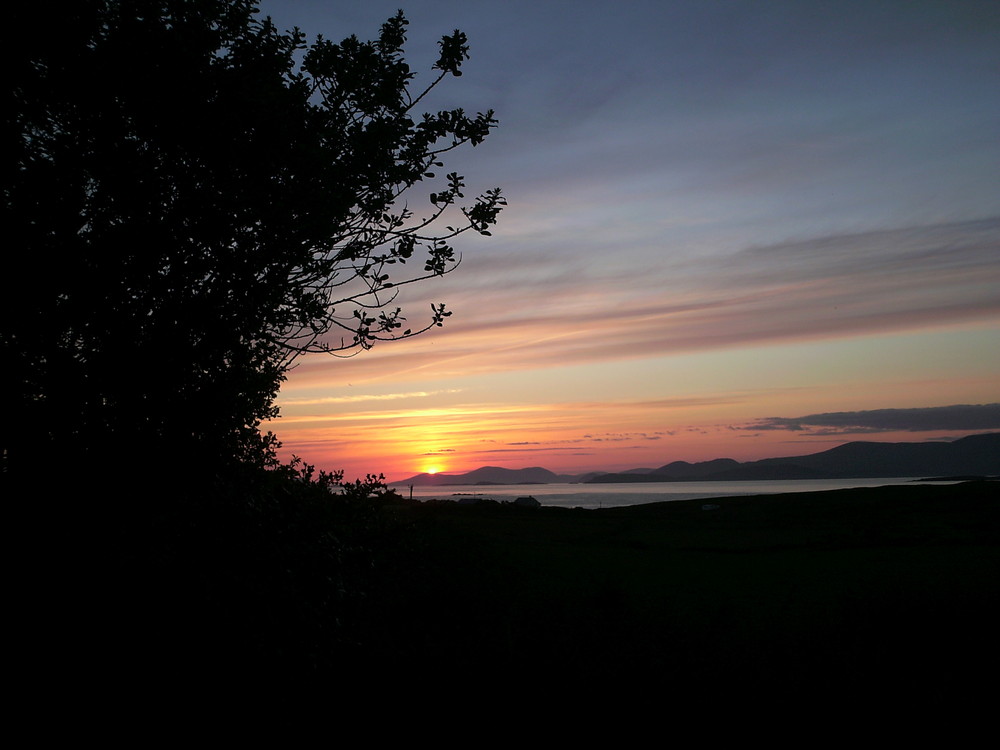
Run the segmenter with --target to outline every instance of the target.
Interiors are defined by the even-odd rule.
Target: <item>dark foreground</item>
[[[66,568],[48,572],[32,589],[26,650],[31,678],[79,687],[99,672],[121,686],[213,689],[228,685],[348,685],[413,696],[431,691],[444,702],[471,691],[526,690],[535,701],[570,692],[584,703],[625,695],[649,701],[682,700],[794,703],[827,700],[970,706],[988,703],[1000,660],[1000,484],[968,482],[949,486],[908,486],[716,500],[666,503],[600,510],[516,507],[509,505],[402,504],[331,509],[328,500],[292,509],[280,506],[236,519],[227,511],[207,512],[185,522],[145,513],[129,527],[116,530]]]

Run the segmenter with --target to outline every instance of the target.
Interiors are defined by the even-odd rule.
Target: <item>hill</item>
[[[658,468],[638,468],[616,473],[592,472],[576,475],[558,474],[541,467],[515,469],[487,466],[462,474],[420,474],[390,484],[394,486],[434,486],[490,484],[604,483],[695,481],[835,479],[890,477],[967,476],[1000,476],[1000,433],[987,433],[966,437],[947,443],[891,443],[864,441],[850,442],[819,453],[800,456],[772,458],[742,463],[730,458],[720,458],[702,462],[675,461]]]
[[[434,474],[422,473],[401,481],[393,482],[392,485],[438,486],[480,484],[536,484],[575,482],[581,481],[580,475],[559,475],[541,467],[531,467],[519,469],[510,469],[492,466],[485,466],[464,474]],[[588,478],[593,475],[584,475]]]
[[[946,443],[886,443],[862,441],[851,442],[819,453],[792,457],[780,457],[742,463],[729,459],[718,459],[701,463],[674,462],[644,474],[627,472],[601,475],[587,481],[594,483],[654,482],[669,481],[781,480],[948,476],[970,475],[991,476],[1000,474],[1000,432],[970,436]]]

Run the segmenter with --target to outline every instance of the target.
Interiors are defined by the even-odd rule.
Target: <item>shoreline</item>
[[[612,484],[607,485],[558,483],[535,485],[528,488],[523,485],[496,485],[492,486],[466,485],[413,487],[412,497],[404,488],[393,487],[404,499],[422,502],[473,504],[473,498],[485,503],[507,504],[523,496],[533,497],[544,507],[560,507],[596,509],[692,500],[711,501],[722,498],[823,492],[847,489],[904,486],[945,486],[967,480],[948,478],[881,477],[872,479],[751,481],[646,483]]]

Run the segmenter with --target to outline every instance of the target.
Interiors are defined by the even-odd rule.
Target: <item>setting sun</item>
[[[442,469],[438,465],[434,465],[426,468],[424,473],[430,474],[434,474],[439,473]]]

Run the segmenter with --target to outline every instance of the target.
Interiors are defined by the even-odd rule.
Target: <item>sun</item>
[[[434,474],[438,473],[442,470],[440,466],[434,465],[429,466],[425,469],[425,473],[430,474]]]

